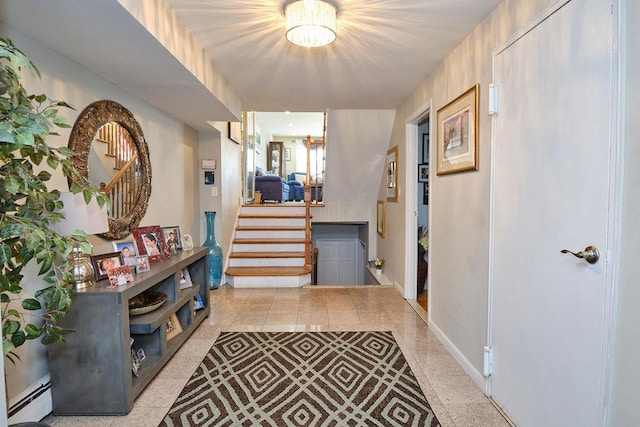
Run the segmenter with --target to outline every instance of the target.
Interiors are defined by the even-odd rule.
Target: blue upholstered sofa
[[[288,179],[288,184],[290,188],[289,195],[289,201],[302,201],[304,198],[304,186],[301,181],[296,180],[296,172],[289,174]]]
[[[281,202],[289,200],[290,185],[282,178],[280,176],[267,174],[264,170],[258,167],[256,168],[255,185],[255,190],[261,192],[261,202],[270,201]]]
[[[306,177],[306,173],[302,172],[292,172],[288,177],[288,183],[290,187],[289,200],[304,200],[304,184]],[[314,201],[321,202],[323,199],[323,183],[311,185],[311,200]],[[316,197],[316,192],[318,193]]]

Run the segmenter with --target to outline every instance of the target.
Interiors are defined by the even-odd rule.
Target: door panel
[[[496,56],[495,74],[500,96],[494,147],[494,225],[493,240],[491,344],[494,350],[494,369],[491,381],[491,396],[519,426],[552,425],[596,426],[602,424],[604,396],[602,390],[605,342],[606,255],[595,265],[559,252],[563,249],[580,251],[589,245],[597,245],[602,255],[607,253],[610,130],[611,126],[611,18],[609,2],[597,0],[572,0]]]
[[[315,242],[318,249],[318,285],[352,285],[356,284],[356,240],[322,240],[320,239]]]

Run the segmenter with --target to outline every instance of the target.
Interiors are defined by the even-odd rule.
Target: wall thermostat
[[[204,159],[200,162],[202,162],[201,168],[204,170],[211,170],[216,169],[216,160],[214,159]]]

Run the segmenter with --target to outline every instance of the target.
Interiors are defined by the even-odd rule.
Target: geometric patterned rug
[[[286,332],[278,333],[256,332],[222,332],[162,421],[161,426],[416,426],[440,426],[391,332]]]

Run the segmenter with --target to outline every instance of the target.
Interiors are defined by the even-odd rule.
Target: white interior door
[[[330,240],[318,239],[315,244],[318,249],[318,285],[355,285],[357,280],[356,273],[356,240]]]
[[[612,124],[611,99],[612,16],[609,2],[598,0],[572,0],[533,27],[496,55],[494,74],[499,90],[499,111],[495,120],[494,161],[494,217],[492,263],[492,297],[490,343],[495,353],[490,388],[492,397],[519,426],[602,426],[604,405],[603,376],[608,328],[606,302],[609,283],[606,279],[608,243],[611,129]],[[588,245],[595,245],[601,253],[599,263],[590,264],[569,254],[561,254],[562,248],[580,252]]]

